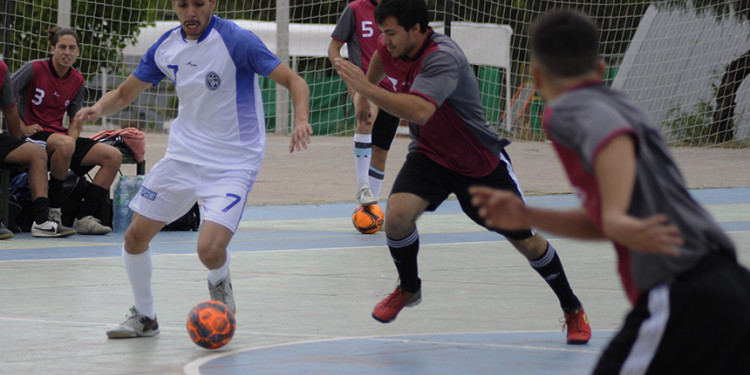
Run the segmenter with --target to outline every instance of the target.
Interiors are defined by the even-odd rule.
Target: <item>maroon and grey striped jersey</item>
[[[466,57],[458,45],[450,37],[435,32],[430,28],[428,38],[414,59],[393,58],[387,48],[381,44],[378,48],[378,53],[387,76],[395,80],[396,92],[418,95],[436,105],[436,113],[423,125],[409,124],[412,141],[409,147],[410,151],[422,153],[437,163],[456,172],[472,177],[481,177],[489,174],[498,166],[500,151],[511,142],[501,137],[486,121],[481,103],[477,79]]]
[[[63,125],[63,118],[66,111],[72,118],[82,106],[84,78],[80,72],[72,67],[64,77],[59,77],[52,66],[51,59],[43,59],[26,62],[12,77],[13,85],[18,97],[19,112],[26,125],[40,124],[44,130],[60,133],[67,133],[67,129]]]
[[[648,116],[623,95],[602,85],[601,81],[594,81],[578,87],[547,103],[543,126],[556,150],[572,185],[576,190],[593,223],[601,228],[601,199],[597,181],[593,172],[594,161],[602,147],[617,136],[623,134],[631,135],[636,144],[637,174],[628,214],[643,219],[656,214],[665,214],[671,223],[677,226],[684,240],[680,257],[672,257],[644,254],[615,243],[618,254],[618,268],[628,297],[634,302],[641,292],[691,269],[709,252],[719,252],[735,257],[734,245],[709,214],[691,196],[665,142]]]

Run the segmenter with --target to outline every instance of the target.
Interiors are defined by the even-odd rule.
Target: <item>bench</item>
[[[9,193],[10,171],[7,169],[0,169],[0,219],[6,226],[9,225]],[[136,164],[136,175],[145,175],[146,171],[146,165],[145,160],[140,162],[136,161],[133,157],[123,155],[122,164]]]
[[[10,171],[7,169],[0,169],[0,219],[6,226],[9,225],[9,191]]]
[[[146,169],[146,164],[145,160],[140,162],[136,161],[135,158],[128,156],[123,155],[122,162],[122,164],[135,164],[136,166],[136,175],[145,175]]]

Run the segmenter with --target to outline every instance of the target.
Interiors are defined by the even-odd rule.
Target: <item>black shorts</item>
[[[653,288],[641,296],[627,316],[623,326],[604,351],[593,374],[637,373],[642,374],[750,374],[750,272],[728,256],[713,253],[708,255],[692,270],[678,277],[670,284],[665,283]]]
[[[23,145],[26,142],[12,136],[6,134],[0,133],[0,168],[6,168],[15,165],[10,163],[5,163],[5,158],[13,151],[17,148]]]
[[[389,150],[398,128],[400,120],[398,117],[392,115],[381,109],[380,109],[373,125],[372,134],[372,145],[376,146],[384,150]]]
[[[76,141],[75,149],[71,159],[70,168],[76,175],[81,176],[89,172],[96,165],[85,166],[81,165],[83,159],[93,146],[98,143],[97,141],[89,138],[82,137],[78,137]],[[46,143],[47,140],[54,132],[43,131],[42,132],[38,132],[29,137],[33,140]]]
[[[533,235],[532,230],[512,231],[506,231],[488,227],[484,223],[478,214],[478,210],[471,202],[471,197],[468,192],[469,187],[475,185],[483,185],[513,192],[519,196],[522,196],[510,167],[510,159],[504,150],[503,153],[505,160],[501,159],[497,168],[487,176],[479,177],[470,177],[453,171],[433,161],[423,154],[418,152],[410,152],[407,156],[406,160],[395,180],[391,193],[410,193],[418,196],[428,201],[427,211],[434,211],[451,193],[455,194],[464,213],[475,222],[489,230],[501,234],[510,239],[519,240],[527,239]]]

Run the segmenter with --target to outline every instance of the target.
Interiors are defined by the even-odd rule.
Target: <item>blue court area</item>
[[[263,206],[247,206],[240,227],[232,242],[231,251],[256,251],[350,247],[382,246],[384,242],[383,233],[376,235],[360,235],[354,232],[349,219],[355,206],[351,203],[330,203],[314,205]],[[121,250],[122,234],[114,233],[104,237],[96,236],[73,236],[64,242],[60,241],[52,243],[47,239],[35,239],[27,233],[17,235],[24,243],[0,242],[0,260],[85,258],[119,256]],[[424,214],[430,219],[420,222],[420,242],[426,244],[497,241],[499,235],[487,231],[465,218],[456,200],[447,200],[433,213]],[[691,194],[715,216],[722,228],[728,231],[750,231],[750,188],[692,190]],[[198,232],[160,232],[155,241],[155,254],[184,254],[193,252]],[[570,208],[578,205],[578,198],[569,194],[560,195],[532,196],[526,198],[528,205],[558,208]],[[384,210],[387,205],[380,203]]]
[[[354,374],[369,375],[392,374],[524,374],[528,375],[559,374],[567,375],[587,373],[595,364],[601,350],[615,332],[598,332],[589,344],[582,346],[569,346],[561,342],[558,335],[547,332],[508,332],[504,333],[475,333],[356,338],[310,342],[242,351],[197,361],[186,367],[186,373],[210,375],[251,374]]]
[[[541,279],[503,238],[474,224],[463,215],[456,201],[448,200],[435,212],[420,217],[420,274],[423,280],[423,303],[404,310],[394,322],[382,325],[370,317],[372,307],[394,289],[396,273],[385,245],[384,232],[364,236],[354,231],[350,218],[354,203],[283,206],[247,206],[239,229],[230,246],[232,277],[238,309],[236,335],[228,345],[214,352],[197,347],[186,338],[184,318],[192,305],[206,298],[205,272],[194,253],[198,232],[161,232],[152,243],[155,303],[162,333],[157,338],[130,340],[106,340],[104,330],[122,320],[132,299],[120,257],[122,234],[115,233],[105,236],[74,236],[64,239],[33,239],[27,232],[0,243],[0,293],[5,301],[0,312],[0,373],[195,374],[544,374],[567,375],[588,373],[629,309],[615,272],[614,254],[609,244],[573,241],[547,236],[558,250],[574,289],[583,302],[595,333],[587,346],[566,345],[557,301]],[[737,243],[742,264],[750,265],[750,188],[697,190],[692,192]],[[578,200],[570,194],[527,197],[529,205],[563,208],[577,206]]]

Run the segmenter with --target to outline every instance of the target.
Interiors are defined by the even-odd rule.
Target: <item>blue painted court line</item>
[[[353,202],[348,203],[329,203],[313,205],[265,206],[247,206],[244,212],[242,220],[291,220],[311,217],[320,218],[337,218],[350,216],[357,205]],[[690,194],[700,203],[704,205],[709,205],[743,203],[750,203],[750,188],[735,188],[731,189],[706,189],[690,190]],[[579,206],[581,201],[573,194],[557,194],[553,195],[525,196],[528,205],[533,205],[552,208],[567,208]],[[446,200],[435,213],[442,214],[453,214],[462,212],[456,200]],[[379,202],[381,208],[386,209],[386,202]]]
[[[230,245],[231,252],[263,251],[297,249],[375,247],[385,246],[386,241],[384,232],[364,236],[356,232],[348,219],[356,206],[353,202],[310,205],[267,206],[246,206],[241,225]],[[122,233],[111,233],[105,236],[87,236],[77,235],[62,239],[35,239],[28,233],[20,233],[14,239],[0,241],[0,261],[10,260],[57,259],[114,257],[121,256]],[[450,199],[441,205],[436,212],[425,214],[420,225],[420,242],[424,244],[461,243],[503,241],[503,237],[471,223],[465,218],[457,201]],[[160,232],[152,243],[153,254],[194,254],[198,232]],[[712,189],[691,191],[692,195],[701,203],[708,206],[715,205],[750,204],[750,188],[737,189]],[[529,205],[563,209],[577,206],[579,202],[575,196],[569,194],[526,197]],[[458,217],[465,227],[447,229],[430,232],[423,229],[425,223],[438,221],[442,219],[456,219],[450,215]],[[740,216],[739,221],[719,221],[720,226],[727,231],[750,231],[750,221]],[[551,239],[560,237],[548,235]]]
[[[482,375],[497,374],[552,375],[577,375],[590,372],[602,351],[613,335],[613,331],[594,331],[592,339],[587,345],[577,346],[565,344],[561,332],[460,333],[351,338],[290,344],[244,351],[240,350],[210,359],[198,366],[197,370],[203,375],[224,374],[338,374],[377,375],[465,374]]]

